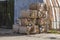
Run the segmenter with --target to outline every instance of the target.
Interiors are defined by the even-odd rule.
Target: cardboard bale
[[[39,33],[39,29],[38,25],[34,25],[34,31],[35,33]]]
[[[22,25],[29,26],[36,23],[36,20],[34,19],[30,19],[28,18],[27,20],[23,19],[22,24]],[[24,22],[24,23],[23,24],[23,22]]]
[[[27,26],[27,34],[30,34],[34,31],[34,27],[32,26]]]
[[[41,4],[42,3],[32,3],[31,5],[30,3],[29,9],[32,10],[38,10],[40,8]]]
[[[19,25],[18,24],[14,24],[13,27],[13,32],[17,33],[19,29]]]
[[[19,33],[27,33],[27,27],[25,26],[20,26],[19,29]]]
[[[38,17],[41,18],[46,18],[47,14],[46,15],[46,11],[38,11]]]
[[[41,18],[42,19],[38,19],[38,25],[45,25],[46,23],[45,19]]]
[[[47,5],[43,3],[42,3],[40,8],[37,10],[42,11],[47,11]]]
[[[32,23],[36,24],[36,19],[34,19],[33,18]]]
[[[30,10],[47,10],[47,7],[45,3],[32,3],[29,7]]]
[[[30,16],[30,10],[22,10],[21,13],[21,17],[24,17],[29,18]]]
[[[30,13],[30,18],[37,18],[37,10],[31,10]]]
[[[24,26],[28,25],[28,20],[26,19],[21,19],[21,25]]]
[[[31,19],[30,19],[29,23],[34,24],[36,24],[36,20],[37,19],[33,18]]]
[[[27,32],[28,34],[33,33],[39,33],[39,27],[37,25],[33,25],[31,26],[27,26],[28,30]]]

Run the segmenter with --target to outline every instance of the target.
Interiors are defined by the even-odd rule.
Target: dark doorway
[[[11,9],[9,4],[8,1],[0,1],[0,28],[12,28],[13,22],[14,17],[10,9]]]
[[[6,6],[7,2],[5,1],[0,1],[0,27],[2,27],[6,25],[6,15],[7,11]]]

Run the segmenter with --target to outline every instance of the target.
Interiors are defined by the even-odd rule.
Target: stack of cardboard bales
[[[18,24],[20,25],[18,29],[20,30],[18,30],[20,34],[21,33],[28,33],[26,34],[35,33],[46,32],[47,31],[46,28],[47,28],[48,16],[46,4],[42,3],[33,3],[30,5],[28,10],[22,10],[20,15],[21,15],[18,21],[19,21]]]
[[[38,18],[38,23],[40,27],[41,32],[47,32],[46,28],[47,30],[47,26],[48,20],[47,21],[48,16],[46,4],[43,3],[43,5],[42,3],[40,9],[38,9],[38,16],[39,20]],[[39,23],[39,21],[40,21],[40,22]]]

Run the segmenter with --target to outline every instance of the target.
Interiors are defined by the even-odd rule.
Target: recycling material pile
[[[21,15],[17,21],[18,21],[18,28],[16,25],[17,28],[15,30],[17,31],[15,32],[24,33],[28,33],[26,34],[35,33],[46,32],[46,30],[48,19],[47,9],[46,4],[42,3],[33,3],[29,5],[29,9],[27,10],[22,10],[20,15]],[[15,25],[12,26],[15,27],[16,23]],[[17,29],[18,29],[18,31],[16,30]]]

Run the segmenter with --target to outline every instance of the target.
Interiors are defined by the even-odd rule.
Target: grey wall
[[[7,1],[5,0],[0,0],[1,1]]]
[[[15,0],[14,3],[15,1],[14,6],[14,22],[16,25],[16,18],[17,20],[20,14],[20,11],[23,9],[28,9],[30,3],[32,3],[41,2],[42,4],[43,0]]]

